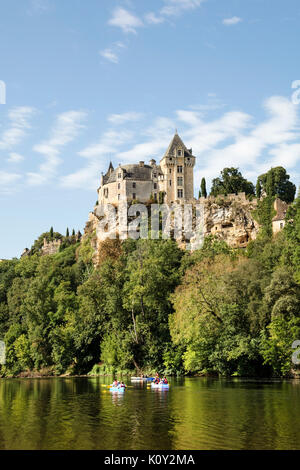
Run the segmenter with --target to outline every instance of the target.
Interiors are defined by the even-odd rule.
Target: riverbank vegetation
[[[289,376],[299,374],[299,366],[292,364],[292,343],[300,338],[300,196],[288,209],[285,228],[274,237],[270,232],[271,202],[267,199],[274,197],[270,192],[258,208],[258,215],[264,228],[256,240],[250,243],[245,251],[234,250],[216,238],[208,237],[201,249],[192,253],[182,251],[173,240],[108,240],[102,243],[100,265],[94,269],[92,262],[92,250],[89,240],[80,243],[73,237],[61,237],[63,241],[59,253],[42,257],[39,250],[43,236],[39,238],[29,257],[0,262],[0,337],[6,344],[6,364],[1,366],[1,376],[24,375],[43,370],[49,375],[93,373],[97,374],[124,373],[134,370],[150,373],[157,370],[165,374],[218,374],[226,376]],[[264,188],[266,178],[262,177],[259,184]]]

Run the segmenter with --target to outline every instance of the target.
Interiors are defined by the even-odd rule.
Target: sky
[[[293,182],[300,187],[300,49],[300,0],[0,0],[0,259],[19,257],[25,247],[30,247],[38,236],[51,228],[64,234],[67,228],[83,231],[88,215],[94,206],[102,172],[106,172],[111,159],[114,165],[161,159],[176,129],[188,148],[192,148],[197,160],[195,171],[195,196],[198,192],[202,177],[206,177],[208,188],[224,167],[238,167],[244,176],[255,184],[258,176],[274,166],[284,166]]]

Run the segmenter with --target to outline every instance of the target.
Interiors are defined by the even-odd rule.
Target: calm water
[[[46,379],[0,380],[0,449],[108,449],[133,450],[148,449],[158,450],[167,449],[300,449],[300,381],[284,381],[218,380],[201,378],[173,380],[169,391],[153,391],[145,386],[136,385],[128,388],[123,396],[113,394],[105,387],[105,380],[97,378],[54,378]]]

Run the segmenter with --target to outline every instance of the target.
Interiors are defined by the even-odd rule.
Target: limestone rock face
[[[251,201],[247,199],[244,193],[240,193],[237,195],[233,195],[214,197],[210,197],[206,199],[202,198],[198,201],[194,200],[194,205],[199,204],[203,207],[204,221],[203,233],[204,237],[213,235],[224,241],[230,246],[236,248],[245,248],[250,241],[256,239],[259,229],[259,224],[253,219],[252,212],[257,206],[257,199]],[[94,212],[90,212],[88,221],[86,225],[84,235],[82,240],[86,240],[89,236],[94,252],[94,264],[97,265],[99,260],[99,252],[101,248],[101,243],[108,237],[109,233],[104,233],[98,230],[100,218],[97,215],[97,206]],[[197,249],[198,243],[193,241],[188,245],[186,240],[178,239],[177,242],[181,248]],[[118,233],[119,228],[117,223],[116,228]],[[118,234],[123,238],[124,233]],[[198,237],[196,233],[195,239]]]
[[[256,239],[259,229],[259,225],[254,219],[251,212],[257,207],[257,200],[249,201],[241,195],[235,197],[209,198],[204,201],[204,217],[205,221],[204,236],[213,235],[225,241],[230,247],[246,247],[249,241]]]
[[[90,238],[90,242],[94,252],[93,260],[94,266],[98,265],[99,257],[99,253],[101,240],[97,237],[97,227],[99,222],[99,218],[96,215],[96,209],[94,212],[90,212],[88,220],[85,227],[83,236],[82,237],[81,242],[85,242],[88,238]]]

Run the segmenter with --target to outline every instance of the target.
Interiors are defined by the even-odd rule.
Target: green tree
[[[260,180],[258,178],[256,185],[256,196],[259,200],[260,198],[262,193],[262,189]]]
[[[172,306],[169,297],[179,282],[180,278],[179,270],[182,253],[174,240],[139,240],[135,249],[129,257],[126,270],[128,278],[124,285],[123,292],[123,306],[126,311],[131,324],[130,329],[132,334],[134,362],[136,366],[147,365],[157,366],[162,363],[162,357],[165,349],[170,342],[168,323],[168,317],[172,310]]]
[[[187,271],[181,284],[176,290],[173,298],[175,313],[170,316],[170,328],[173,341],[176,345],[186,346],[183,356],[184,366],[187,372],[213,372],[226,375],[252,373],[257,370],[259,363],[259,353],[258,342],[251,333],[250,324],[244,301],[240,296],[238,281],[235,287],[231,285],[232,276],[238,268],[241,262],[246,264],[247,260],[234,260],[227,255],[219,255],[213,259],[211,258],[204,259]],[[240,277],[241,271],[236,277]]]
[[[259,238],[268,238],[272,237],[273,232],[272,221],[273,218],[276,214],[276,210],[275,212],[274,205],[275,197],[270,195],[265,197],[258,201],[257,208],[253,213],[254,218],[256,219],[261,226],[259,233]]]
[[[288,320],[286,320],[280,316],[275,318],[274,318],[265,331],[262,332],[260,350],[264,359],[264,363],[272,367],[273,374],[280,377],[285,376],[290,376],[293,369],[298,367],[292,363],[292,356],[293,352],[292,345],[294,341],[299,339],[300,331],[300,318],[292,317]]]
[[[236,194],[239,192],[244,192],[248,195],[254,195],[255,193],[253,184],[245,179],[237,168],[224,168],[221,173],[220,177],[213,179],[211,191],[210,195],[214,196],[232,194]]]
[[[206,182],[205,178],[202,178],[201,183],[201,191],[202,197],[207,198]]]
[[[284,248],[283,253],[285,264],[289,266],[293,266],[294,273],[296,281],[300,284],[300,192],[292,205],[289,208],[286,215],[286,224],[284,228],[284,232],[287,242],[286,246]]]
[[[257,184],[260,186],[267,196],[272,197],[274,196],[288,203],[293,202],[295,195],[296,191],[296,187],[290,180],[289,182],[290,176],[286,172],[284,168],[280,166],[272,168],[266,173],[259,176]]]

